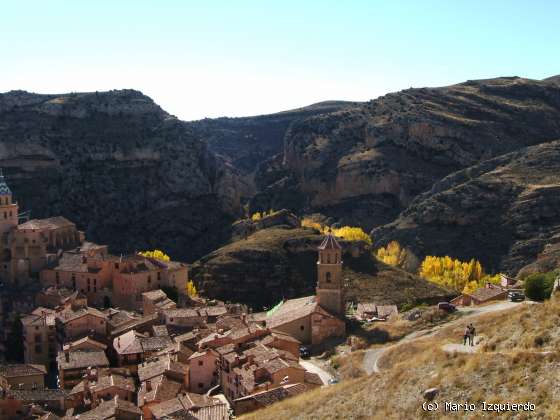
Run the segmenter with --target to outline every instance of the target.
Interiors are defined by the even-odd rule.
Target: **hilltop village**
[[[63,217],[23,221],[6,180],[0,174],[0,245],[1,319],[3,334],[2,361],[0,365],[0,419],[36,418],[47,419],[224,419],[258,409],[325,384],[324,378],[300,360],[301,351],[320,349],[329,341],[345,338],[345,302],[342,277],[342,248],[333,235],[328,233],[318,248],[316,293],[311,296],[283,301],[268,312],[254,313],[243,305],[210,300],[188,293],[189,270],[186,264],[137,254],[121,256],[110,255],[106,246],[88,242],[76,225]],[[23,360],[13,361],[14,348],[23,344]]]

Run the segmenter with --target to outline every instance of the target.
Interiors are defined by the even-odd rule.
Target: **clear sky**
[[[0,92],[19,89],[42,93],[58,93],[132,88],[140,90],[151,97],[167,111],[185,120],[222,116],[241,116],[276,112],[330,99],[367,100],[389,92],[411,87],[448,85],[470,79],[512,75],[539,79],[560,73],[560,1],[436,0],[338,1],[284,0],[280,1],[206,0],[190,1],[17,0],[2,3],[0,11]]]

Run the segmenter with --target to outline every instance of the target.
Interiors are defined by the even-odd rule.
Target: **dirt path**
[[[332,375],[321,367],[314,363],[310,360],[300,360],[299,364],[303,367],[308,371],[316,374],[320,377],[324,384],[323,386],[328,385],[330,379],[333,379],[333,375]]]
[[[363,361],[363,369],[368,375],[374,373],[380,372],[379,362],[383,355],[389,350],[397,346],[417,339],[431,336],[438,332],[442,328],[463,323],[473,317],[486,313],[494,312],[516,308],[522,305],[532,303],[527,301],[520,303],[506,301],[479,307],[459,308],[459,312],[466,314],[460,318],[450,322],[433,327],[428,329],[416,331],[407,335],[397,342],[393,344],[383,347],[366,350]]]

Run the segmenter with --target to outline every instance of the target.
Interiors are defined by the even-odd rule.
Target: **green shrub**
[[[530,299],[537,301],[542,301],[549,298],[551,295],[552,290],[557,273],[555,272],[550,272],[546,273],[539,273],[533,274],[529,276],[525,279],[525,295]]]

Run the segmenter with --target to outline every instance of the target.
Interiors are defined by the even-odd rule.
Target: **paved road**
[[[485,313],[507,310],[525,304],[534,303],[527,301],[522,303],[518,303],[507,301],[504,301],[484,306],[466,307],[460,307],[458,310],[466,315],[458,319],[438,326],[423,330],[416,331],[407,335],[397,342],[388,346],[367,350],[364,356],[363,363],[363,369],[367,374],[371,374],[375,372],[380,372],[379,361],[386,351],[399,345],[419,338],[431,336],[444,327],[460,323],[464,323],[469,317]]]
[[[328,385],[328,381],[333,378],[333,375],[332,375],[328,372],[310,360],[301,360],[301,358],[299,364],[303,367],[308,371],[312,373],[315,373],[320,377],[324,384],[323,386],[324,386]]]

